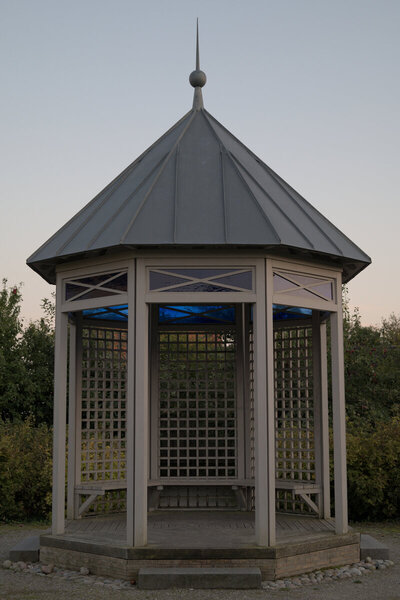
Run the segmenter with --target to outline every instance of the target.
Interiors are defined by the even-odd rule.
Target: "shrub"
[[[51,511],[52,446],[51,433],[50,429],[44,424],[34,427],[31,418],[23,422],[12,423],[0,421],[0,521],[47,519]]]
[[[372,431],[368,429],[358,431],[350,425],[347,435],[347,460],[349,517],[354,521],[392,519],[400,517],[400,419],[395,417],[388,421],[380,423],[376,429]]]

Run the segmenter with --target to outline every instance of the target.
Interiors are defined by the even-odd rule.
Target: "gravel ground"
[[[388,546],[391,552],[391,558],[396,564],[385,571],[377,571],[361,577],[304,587],[292,590],[254,590],[250,591],[194,590],[141,591],[136,589],[126,590],[117,590],[89,585],[82,582],[63,581],[56,578],[51,578],[20,572],[11,572],[0,567],[0,600],[103,600],[123,599],[142,600],[146,599],[197,600],[215,599],[220,600],[253,600],[265,598],[272,598],[294,600],[318,599],[329,600],[347,599],[356,600],[400,600],[400,525],[379,524],[359,526],[354,529],[371,535]],[[17,542],[25,537],[40,534],[43,528],[26,525],[20,526],[10,526],[2,525],[0,529],[0,565],[8,556],[8,552]]]

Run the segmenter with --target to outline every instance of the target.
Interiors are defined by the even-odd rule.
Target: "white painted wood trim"
[[[105,257],[99,258],[99,257],[76,262],[71,262],[61,265],[57,265],[56,269],[57,273],[62,274],[62,278],[64,282],[70,279],[106,273],[116,271],[122,271],[128,269],[131,261],[126,253],[124,253],[119,260],[114,257],[108,259]]]
[[[150,315],[150,406],[150,479],[159,479],[159,358],[158,337],[159,333],[158,318],[158,305],[152,305],[149,307]]]
[[[208,304],[212,303],[221,304],[250,303],[254,303],[256,300],[256,294],[249,292],[221,292],[217,293],[213,292],[147,292],[144,297],[144,301],[147,303],[172,304],[199,304],[204,303]]]
[[[325,346],[325,358],[322,356],[323,352],[321,336],[321,328],[319,311],[313,311],[312,318],[312,347],[313,369],[313,391],[314,413],[314,441],[315,463],[315,478],[317,484],[323,487],[325,480],[325,472],[327,467],[329,476],[329,454],[328,457],[328,465],[326,464],[325,445],[324,435],[326,435],[323,425],[324,405],[324,398],[326,401],[326,394],[323,393],[322,384],[322,365],[324,361],[326,367],[326,343]],[[326,509],[325,503],[326,501],[326,489],[324,489],[322,494],[318,497],[318,514],[322,519]],[[329,478],[328,479],[328,494],[329,492]]]
[[[242,323],[243,355],[244,403],[244,424],[245,456],[245,478],[251,478],[251,408],[250,385],[250,316],[251,306],[248,304],[242,304]]]
[[[66,431],[67,385],[67,347],[68,325],[68,315],[61,312],[59,300],[62,292],[62,282],[60,277],[57,277],[56,298],[55,354],[54,377],[54,417],[53,448],[53,479],[52,502],[52,534],[56,535],[64,533],[65,523],[65,473]]]
[[[136,322],[135,383],[135,459],[134,478],[135,482],[134,531],[134,546],[143,546],[147,545],[147,491],[149,456],[149,362],[148,358],[149,348],[149,310],[144,298],[145,286],[145,272],[143,262],[138,259],[136,273]]]
[[[333,418],[334,452],[335,507],[335,526],[337,534],[343,534],[348,532],[347,484],[346,461],[345,409],[344,364],[343,337],[343,322],[341,297],[338,297],[338,312],[331,314],[331,342],[332,364],[332,396]]]
[[[75,422],[75,484],[78,485],[81,481],[81,475],[82,463],[81,459],[82,443],[81,437],[82,435],[82,421],[81,417],[82,401],[82,366],[83,354],[82,349],[83,345],[82,334],[82,316],[79,312],[76,316],[76,333],[77,337],[76,344],[76,399]],[[75,493],[74,506],[74,518],[78,518],[79,512],[79,497]]]
[[[126,406],[126,478],[127,490],[126,499],[127,523],[126,530],[128,546],[133,546],[134,542],[135,484],[134,480],[135,458],[135,350],[135,332],[136,328],[135,323],[136,316],[135,305],[136,288],[135,263],[133,259],[128,269],[128,358],[127,362],[128,366]]]
[[[334,302],[330,301],[326,301],[321,299],[315,298],[307,298],[303,296],[296,296],[287,294],[273,293],[273,303],[288,306],[307,308],[315,309],[325,311],[334,312],[338,310],[337,306]]]
[[[299,274],[306,272],[307,274],[325,277],[331,277],[336,278],[342,271],[340,267],[335,268],[328,266],[316,266],[313,264],[305,261],[284,259],[271,258],[272,268],[282,270],[297,272]]]
[[[275,489],[275,398],[274,371],[274,352],[273,297],[273,274],[272,265],[270,260],[266,260],[266,275],[265,279],[266,289],[265,295],[266,299],[265,307],[266,313],[266,349],[267,389],[266,406],[267,412],[267,459],[266,463],[268,482],[268,503],[267,507],[268,515],[268,546],[275,546],[276,538],[276,513],[275,500],[276,496]]]
[[[76,410],[77,406],[76,389],[76,381],[77,363],[76,356],[77,328],[75,323],[70,323],[69,330],[69,386],[68,409],[68,452],[67,497],[67,519],[74,519],[75,485],[76,477],[75,473],[76,461]]]
[[[330,460],[329,437],[329,419],[328,396],[328,379],[327,356],[327,329],[326,322],[320,323],[320,340],[321,358],[320,362],[321,372],[321,426],[322,448],[322,479],[323,501],[323,516],[326,520],[331,517],[330,480]]]
[[[242,480],[245,476],[245,464],[246,454],[245,449],[246,445],[245,426],[245,413],[244,372],[244,351],[243,326],[243,304],[236,304],[235,308],[236,320],[235,326],[236,330],[236,406],[237,428],[237,446],[236,450],[237,456],[237,478]]]
[[[267,457],[268,450],[267,431],[267,377],[266,368],[267,362],[266,329],[265,272],[264,259],[257,266],[256,274],[257,290],[257,301],[254,305],[254,385],[254,410],[255,432],[255,528],[256,544],[267,547],[270,538],[269,531],[268,506],[269,491],[268,486]]]
[[[76,301],[70,302],[64,302],[61,308],[62,312],[80,311],[87,309],[100,308],[112,306],[117,306],[124,305],[128,303],[128,293],[123,293],[119,294],[115,294],[115,295]]]

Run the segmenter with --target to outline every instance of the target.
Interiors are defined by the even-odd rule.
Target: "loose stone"
[[[54,569],[54,565],[50,564],[48,565],[43,565],[41,569],[43,574],[47,575],[51,573],[52,573],[53,569]]]
[[[89,569],[86,567],[81,567],[80,570],[80,574],[83,575],[89,575]]]
[[[3,568],[8,569],[12,566],[12,562],[9,560],[5,560],[3,563]]]

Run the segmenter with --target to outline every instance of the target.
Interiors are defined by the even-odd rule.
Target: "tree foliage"
[[[348,307],[348,302],[345,302],[344,321],[345,378],[346,386],[346,402],[348,419],[353,422],[374,427],[380,422],[388,420],[392,417],[400,415],[400,318],[393,314],[387,319],[383,319],[380,327],[362,326],[359,312],[357,308],[351,313]]]
[[[52,420],[54,352],[54,333],[51,310],[51,300],[43,301],[45,316],[37,321],[31,322],[25,328],[20,316],[21,300],[21,292],[19,286],[7,287],[7,281],[3,280],[0,292],[0,419],[5,420],[23,420],[30,416],[35,422],[40,423],[44,422],[50,424]]]

